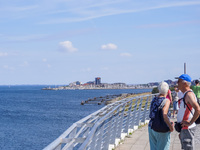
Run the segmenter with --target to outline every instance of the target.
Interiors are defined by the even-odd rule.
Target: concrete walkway
[[[117,148],[114,149],[117,150],[150,150],[149,142],[148,129],[148,125],[145,125],[145,126],[141,128],[136,130],[133,134],[128,137],[126,137],[124,141],[122,141],[120,145],[119,144]],[[170,150],[181,150],[181,146],[180,141],[178,135],[179,133],[175,131],[171,133],[171,137]],[[195,140],[195,144],[196,150],[200,148],[200,125],[197,125],[196,131],[195,134],[196,139]],[[173,121],[175,121],[174,118]]]

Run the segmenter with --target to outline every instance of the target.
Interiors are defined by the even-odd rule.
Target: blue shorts
[[[178,106],[178,101],[174,101],[173,104],[173,110],[178,110],[179,109]]]

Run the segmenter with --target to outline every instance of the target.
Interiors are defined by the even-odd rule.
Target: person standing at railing
[[[170,146],[170,134],[174,129],[174,123],[172,122],[170,122],[170,114],[169,110],[170,104],[171,103],[169,99],[166,98],[167,94],[168,94],[169,86],[166,82],[161,82],[158,87],[159,93],[159,95],[152,100],[150,108],[150,115],[149,113],[150,121],[148,127],[149,136],[150,148],[152,150],[169,150]]]

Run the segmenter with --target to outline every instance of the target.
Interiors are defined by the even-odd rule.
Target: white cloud
[[[116,15],[128,13],[133,13],[152,10],[163,8],[178,7],[197,5],[200,5],[200,1],[196,0],[189,0],[191,1],[185,0],[164,1],[152,0],[148,1],[148,3],[145,1],[118,0],[113,0],[107,1],[109,0],[94,1],[88,0],[82,1],[78,0],[74,1],[70,0],[51,0],[51,2],[46,0],[34,1],[27,2],[23,4],[23,2],[7,0],[0,5],[0,18],[18,19],[25,18],[38,18],[43,17],[38,21],[45,24],[60,23],[77,22],[81,21],[90,20],[106,16]],[[49,19],[43,19],[47,17]]]
[[[130,13],[134,13],[153,10],[165,8],[175,7],[179,7],[195,5],[200,5],[200,1],[183,1],[185,0],[179,1],[164,1],[166,2],[152,0],[152,1],[148,3],[137,1],[139,2],[128,0],[124,3],[125,0],[116,0],[114,1],[108,1],[110,2],[104,1],[100,1],[102,2],[96,1],[84,1],[84,4],[83,2],[71,1],[71,7],[68,9],[62,9],[54,8],[54,10],[48,13],[58,14],[61,16],[66,16],[64,17],[50,18],[49,20],[45,20],[40,23],[45,24],[62,23],[75,22],[79,22],[107,16],[123,14]],[[74,14],[74,17],[69,16],[66,14]],[[63,5],[67,5],[65,4],[63,3]],[[60,3],[59,1],[57,4]],[[69,3],[68,0],[67,3]]]
[[[177,22],[168,23],[160,24],[149,24],[137,26],[135,27],[142,28],[161,28],[172,27],[184,25],[191,24],[200,24],[200,20],[191,20],[193,21],[189,21]]]
[[[89,68],[84,68],[80,70],[83,72],[90,72],[91,70],[91,68],[87,67]]]
[[[101,68],[101,70],[108,71],[110,69],[108,67],[105,67]]]
[[[1,34],[0,37],[1,42],[25,42],[30,41],[30,42],[34,41],[43,40],[49,37],[48,36],[47,34],[38,34],[22,35],[5,35]]]
[[[195,5],[200,5],[200,2],[197,0],[189,0],[191,1],[185,0],[164,1],[152,0],[148,1],[148,4],[146,1],[116,0],[109,0],[94,1],[88,0],[82,1],[78,0],[74,1],[70,0],[51,0],[51,2],[46,0],[34,1],[29,1],[25,3],[16,1],[7,0],[0,5],[0,18],[20,19],[23,18],[38,18],[42,17],[39,22],[43,21],[43,23],[62,23],[82,21],[89,20],[106,16],[116,15],[120,14],[140,12],[145,11],[158,9],[162,8],[179,7]],[[48,20],[42,19],[44,18],[48,18]],[[72,16],[69,15],[72,14]]]
[[[8,56],[8,53],[4,52],[0,52],[0,57]]]
[[[4,11],[8,11],[11,12],[9,11],[16,12],[21,12],[35,10],[36,8],[40,8],[39,7],[38,5],[32,5],[28,6],[22,6],[24,7],[20,6],[13,6],[15,7],[11,6],[5,8],[1,8],[3,12]]]
[[[49,64],[46,65],[48,66],[46,67],[51,68],[51,65]]]
[[[29,63],[26,61],[24,61],[23,64],[22,64],[18,66],[25,67],[29,66]]]
[[[3,67],[4,69],[8,69],[9,68],[8,65],[4,65]]]
[[[26,61],[24,61],[23,65],[25,66],[29,66],[29,63]]]
[[[109,43],[110,44],[102,45],[101,48],[103,50],[113,50],[117,49],[117,46],[115,44]]]
[[[59,45],[59,50],[63,52],[67,52],[72,53],[78,51],[78,49],[74,47],[73,46],[71,41],[63,41],[65,42],[60,42]]]
[[[12,71],[15,70],[13,67],[9,67],[8,65],[4,65],[3,67],[4,69]]]
[[[129,53],[121,53],[120,56],[125,57],[130,57],[133,56]]]
[[[47,59],[45,58],[42,59],[43,62],[47,62]]]
[[[47,68],[51,68],[52,66],[49,64],[48,63],[46,58],[43,58],[42,60],[47,67]]]

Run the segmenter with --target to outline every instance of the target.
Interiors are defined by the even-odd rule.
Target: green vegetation
[[[156,87],[152,89],[152,94],[160,93],[159,92],[158,87]]]
[[[160,93],[159,92],[158,87],[156,87],[152,89],[152,94]],[[168,88],[172,91],[176,90],[174,88],[174,87],[175,86],[172,86]]]
[[[174,88],[174,86],[172,87],[168,88],[172,91],[176,90]]]

